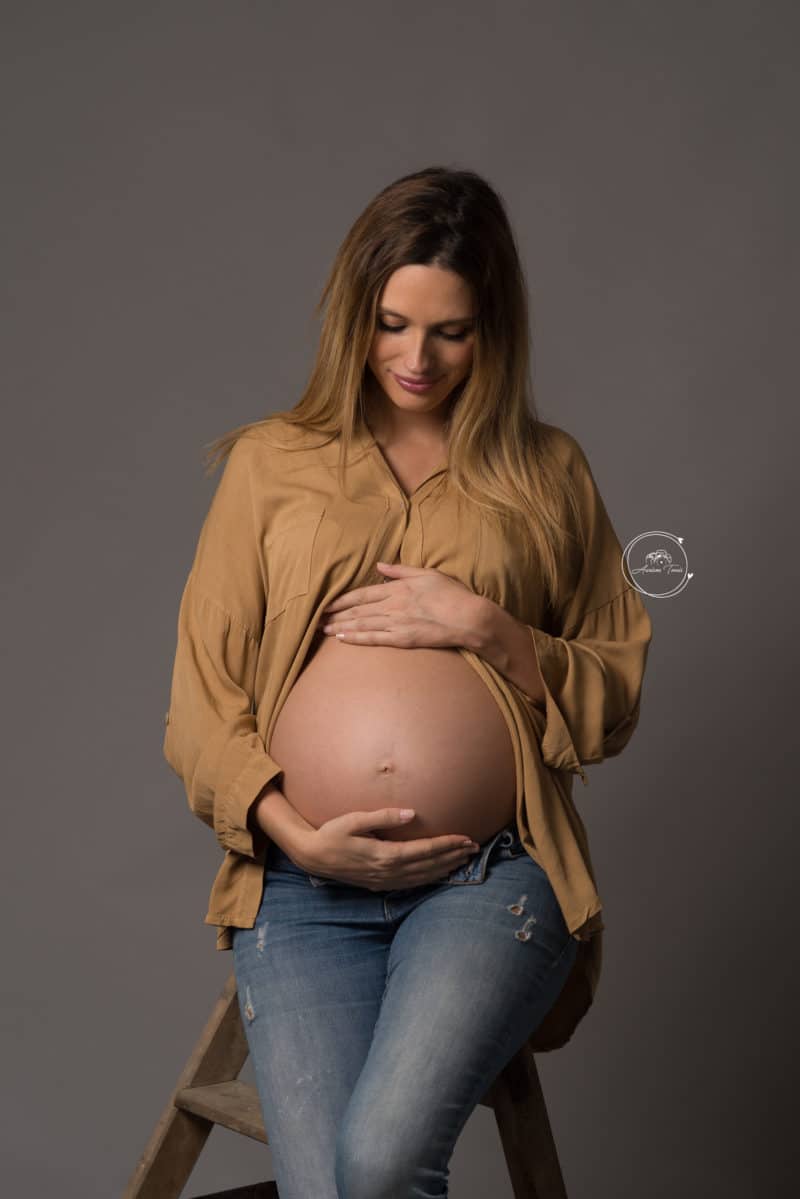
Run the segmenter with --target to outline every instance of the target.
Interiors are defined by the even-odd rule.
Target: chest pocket
[[[271,533],[264,543],[268,582],[266,621],[267,626],[285,611],[291,601],[307,593],[311,584],[315,541],[325,513],[324,506],[298,513],[285,524]]]

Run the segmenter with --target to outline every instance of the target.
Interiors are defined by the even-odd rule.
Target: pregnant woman
[[[205,920],[218,928],[217,948],[232,950],[240,1004],[281,1199],[399,1199],[448,1195],[448,1165],[460,1131],[498,1073],[526,1041],[538,1049],[562,1045],[592,1001],[599,973],[602,920],[585,831],[570,794],[574,773],[622,750],[636,727],[651,625],[640,595],[620,572],[621,549],[585,456],[573,436],[535,416],[529,382],[527,299],[515,242],[500,198],[473,172],[431,168],[399,180],[379,193],[355,223],[338,253],[324,295],[327,307],[315,369],[296,407],[238,428],[217,443],[225,467],[202,529],[181,602],[164,754],[185,785],[191,810],[212,828],[225,851]]]

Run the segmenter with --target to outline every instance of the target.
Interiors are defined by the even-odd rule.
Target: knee
[[[349,1131],[343,1128],[336,1145],[335,1168],[335,1178],[339,1199],[400,1199],[404,1196],[413,1194],[408,1152],[400,1152],[398,1148],[372,1136],[366,1129]]]

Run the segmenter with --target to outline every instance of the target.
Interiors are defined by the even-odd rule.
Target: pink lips
[[[436,381],[436,379],[423,380],[419,381],[404,378],[398,375],[393,373],[395,378],[399,384],[407,390],[416,393],[428,390]]]

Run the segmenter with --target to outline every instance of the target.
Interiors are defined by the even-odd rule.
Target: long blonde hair
[[[449,398],[448,478],[464,497],[494,519],[521,521],[521,532],[537,557],[547,603],[558,597],[564,582],[560,569],[570,541],[584,542],[574,487],[569,475],[553,452],[548,426],[537,417],[530,374],[529,315],[525,277],[513,233],[501,198],[482,177],[471,171],[432,166],[400,178],[380,191],[356,220],[340,246],[316,309],[322,328],[315,360],[307,386],[295,407],[237,427],[211,442],[205,460],[210,474],[228,454],[239,438],[278,419],[330,439],[339,437],[339,485],[346,495],[346,465],[355,431],[364,420],[364,378],[381,292],[394,271],[408,264],[430,265],[456,272],[472,286],[478,304],[471,373]]]

